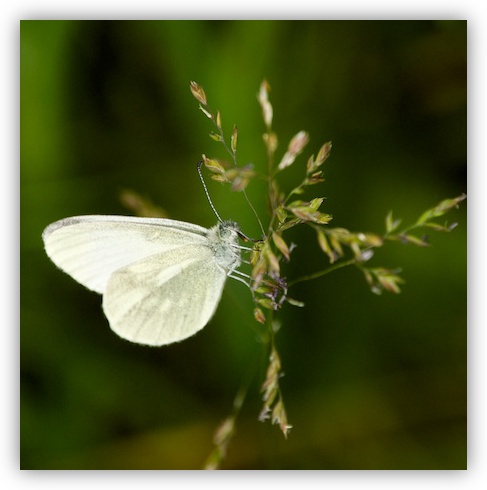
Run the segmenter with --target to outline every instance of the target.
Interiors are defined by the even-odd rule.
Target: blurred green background
[[[163,207],[171,217],[211,227],[216,221],[206,200],[195,167],[201,155],[225,157],[221,147],[207,136],[212,128],[189,91],[190,79],[204,86],[211,107],[221,111],[226,132],[238,124],[240,161],[265,169],[264,128],[256,96],[262,78],[269,80],[280,156],[292,136],[302,128],[310,132],[308,151],[284,174],[284,188],[300,181],[307,157],[328,140],[333,140],[332,156],[325,164],[326,183],[312,189],[309,197],[327,196],[322,210],[334,216],[333,226],[383,233],[385,216],[390,209],[407,224],[443,199],[466,193],[467,111],[467,24],[463,21],[22,21],[20,25],[21,139],[21,395],[20,440],[22,469],[199,469],[212,448],[212,432],[230,411],[233,398],[251,364],[256,371],[223,469],[465,469],[467,458],[466,246],[467,202],[446,217],[460,224],[451,234],[431,234],[429,249],[391,244],[377,252],[372,264],[403,268],[404,285],[402,295],[372,295],[357,269],[345,269],[315,281],[297,285],[291,296],[306,302],[305,309],[284,307],[277,342],[285,374],[281,381],[289,420],[294,427],[286,442],[276,427],[256,421],[262,404],[259,389],[266,368],[265,348],[258,342],[250,295],[242,284],[229,280],[216,316],[202,332],[182,343],[156,349],[128,343],[112,333],[101,310],[99,296],[84,289],[52,264],[44,252],[40,234],[46,225],[63,217],[86,214],[129,214],[118,199],[121,189],[133,189]],[[246,234],[259,237],[259,227],[241,196],[208,179],[212,198],[222,217],[237,220]],[[290,278],[327,266],[312,231],[302,227],[292,237],[299,245],[285,273]],[[261,216],[265,216],[265,188],[257,182],[248,191]]]

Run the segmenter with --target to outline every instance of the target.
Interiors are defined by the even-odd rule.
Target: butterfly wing
[[[182,340],[194,334],[206,325],[214,313],[220,299],[226,278],[226,272],[216,264],[211,249],[206,246],[192,244],[155,255],[127,266],[113,273],[108,282],[103,298],[103,308],[111,327],[119,336],[133,342],[155,346],[163,345]]]
[[[191,244],[207,243],[207,230],[199,226],[174,220],[154,218],[143,218],[119,216],[94,216],[66,218],[51,224],[42,232],[47,254],[56,265],[90,290],[103,293],[110,277],[117,270],[148,257]]]

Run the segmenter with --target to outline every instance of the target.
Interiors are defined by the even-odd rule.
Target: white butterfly
[[[192,224],[168,219],[115,216],[82,216],[63,219],[50,224],[42,233],[47,254],[57,266],[87,288],[103,295],[103,309],[112,330],[122,337],[133,342],[155,346],[163,345],[182,340],[194,334],[205,326],[213,315],[220,300],[226,279],[241,264],[240,249],[237,238],[242,235],[237,224],[231,221],[224,221],[209,229]]]

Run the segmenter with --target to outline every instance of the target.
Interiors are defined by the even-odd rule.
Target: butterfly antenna
[[[206,196],[213,211],[220,223],[224,223],[220,216],[216,210],[215,206],[213,204],[211,199],[205,182],[202,174],[201,167],[204,161],[200,160],[197,165],[198,172],[205,192]]]
[[[222,223],[224,223],[217,211],[211,200],[207,187],[202,174],[201,167],[204,163],[202,160],[198,162],[197,167],[200,178],[206,195],[210,205],[218,220]],[[247,236],[240,231],[239,230],[238,234],[244,241],[256,243],[263,240],[257,239],[253,239]],[[262,230],[263,231],[262,223],[258,220]],[[250,202],[249,203],[254,210]],[[262,235],[265,235],[264,231]],[[248,201],[248,196],[246,200]]]

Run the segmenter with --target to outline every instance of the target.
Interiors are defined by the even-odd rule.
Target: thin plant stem
[[[290,287],[298,283],[318,278],[344,267],[355,264],[357,259],[353,258],[336,264],[331,266],[326,269],[307,275],[299,277],[288,282],[288,286]]]

